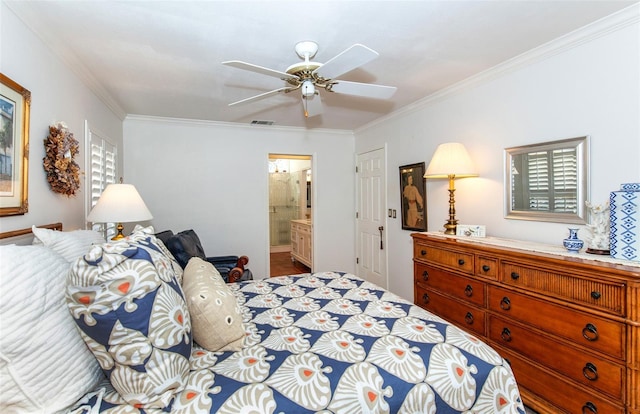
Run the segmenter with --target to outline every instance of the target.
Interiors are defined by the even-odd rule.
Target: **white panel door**
[[[364,279],[388,289],[387,270],[386,241],[386,221],[385,208],[386,184],[385,153],[383,148],[357,155],[357,206],[356,233],[357,274]]]

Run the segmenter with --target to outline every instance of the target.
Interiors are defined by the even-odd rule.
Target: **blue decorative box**
[[[640,191],[640,183],[624,183],[626,184],[621,184],[620,189],[620,191],[632,191],[632,192],[636,191]]]
[[[640,183],[621,184],[621,191],[610,192],[610,255],[615,258],[636,261],[640,261]]]

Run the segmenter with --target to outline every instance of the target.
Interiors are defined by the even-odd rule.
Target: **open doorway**
[[[311,155],[269,154],[269,237],[270,259],[270,276],[305,273],[311,271],[313,258],[312,253],[313,249],[312,244],[313,235],[311,218],[312,214],[312,159]]]

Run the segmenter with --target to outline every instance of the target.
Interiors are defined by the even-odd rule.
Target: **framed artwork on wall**
[[[399,167],[400,178],[402,230],[426,231],[427,227],[426,202],[426,186],[424,177],[425,169],[425,162],[412,164]]]
[[[29,121],[31,97],[30,92],[0,72],[0,216],[21,215],[28,212],[28,170],[29,136]]]

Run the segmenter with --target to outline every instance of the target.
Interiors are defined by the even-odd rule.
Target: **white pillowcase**
[[[38,240],[47,247],[64,257],[68,262],[72,262],[87,253],[93,244],[101,244],[106,242],[101,233],[93,230],[77,230],[66,232],[40,228],[32,225],[32,231],[34,235],[34,244],[38,244]]]
[[[65,298],[66,278],[69,271],[69,263],[62,257],[44,246],[13,246],[0,246],[0,361],[0,412],[57,412],[72,405],[85,394],[94,388],[104,376],[96,359],[86,346],[68,309]]]

